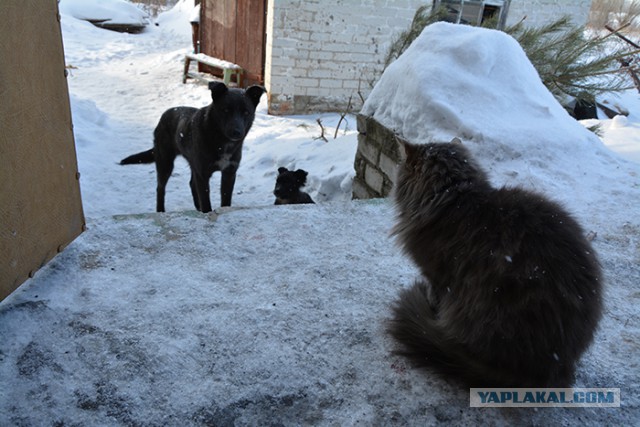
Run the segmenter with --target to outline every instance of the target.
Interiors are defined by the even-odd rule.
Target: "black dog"
[[[252,86],[245,90],[239,89],[229,89],[224,83],[212,82],[208,84],[212,97],[212,103],[205,108],[175,107],[164,112],[154,132],[154,148],[132,155],[122,160],[119,164],[155,163],[157,174],[157,212],[164,212],[165,187],[172,172],[176,156],[180,154],[188,161],[191,169],[190,186],[196,210],[204,212],[212,211],[209,192],[209,181],[214,171],[221,171],[221,206],[230,206],[236,175],[241,159],[243,142],[253,123],[256,108],[265,89],[259,86]]]
[[[287,204],[294,204],[315,203],[308,194],[300,190],[306,183],[307,172],[301,169],[295,171],[290,171],[284,167],[280,167],[278,170],[279,174],[277,178],[274,193],[276,197],[275,203],[276,205]]]

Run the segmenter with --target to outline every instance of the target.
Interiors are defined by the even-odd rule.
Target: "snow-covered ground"
[[[134,35],[105,31],[85,22],[65,16],[62,21],[66,61],[71,68],[69,84],[85,214],[88,218],[112,214],[153,212],[155,208],[155,169],[153,165],[117,166],[118,161],[130,154],[152,148],[153,131],[162,112],[171,107],[182,105],[202,107],[210,103],[210,93],[204,84],[191,81],[182,85],[183,55],[191,50],[191,27],[188,20],[193,2],[183,1],[170,11],[158,17],[158,26],[150,26],[145,33]],[[351,182],[354,174],[353,161],[357,144],[356,123],[352,116],[342,123],[337,139],[332,139],[340,116],[336,113],[310,117],[273,117],[266,114],[266,96],[262,96],[253,127],[245,141],[243,157],[236,184],[233,206],[258,206],[272,204],[276,198],[272,195],[278,167],[301,168],[309,172],[306,189],[317,202],[351,199]],[[193,204],[188,186],[189,170],[185,161],[180,157],[167,188],[166,209],[170,211],[193,209]],[[211,182],[213,206],[219,205],[219,174],[215,173]],[[330,142],[319,139],[321,128],[315,121],[321,118]]]
[[[89,218],[109,214],[152,212],[155,206],[155,168],[151,165],[119,167],[113,166],[126,155],[152,147],[152,133],[159,117],[164,110],[177,105],[204,106],[210,102],[210,94],[205,85],[192,82],[181,84],[183,54],[191,50],[191,28],[188,22],[193,2],[182,0],[174,9],[158,17],[158,26],[150,26],[144,34],[134,35],[106,31],[66,15],[62,22],[66,60],[71,69],[69,83],[85,213]],[[351,181],[354,174],[353,160],[357,144],[355,119],[350,115],[342,124],[337,139],[332,139],[340,115],[328,114],[318,116],[274,117],[266,114],[266,96],[262,97],[254,125],[245,143],[242,164],[238,175],[233,204],[237,206],[259,206],[273,203],[272,192],[278,167],[301,168],[309,172],[307,190],[317,202],[350,199]],[[630,117],[600,121],[604,131],[604,142],[614,150],[640,163],[640,102],[637,92],[624,93],[622,102],[631,112]],[[185,161],[179,158],[167,189],[167,209],[171,211],[192,209],[192,201],[188,188],[189,170]],[[470,127],[477,126],[473,119],[484,120],[500,107],[487,108],[473,103],[466,94],[452,90],[448,96],[459,97],[470,103],[464,117]],[[529,128],[534,129],[538,126],[527,113],[514,108],[510,117],[491,118],[501,123],[513,120],[512,129],[524,129],[523,123],[530,123]],[[493,93],[490,99],[510,101],[531,92],[529,88],[518,88],[518,80],[512,80],[508,90],[517,89],[513,97],[505,98],[501,95],[506,88]],[[214,174],[211,185],[213,206],[219,203],[218,186],[219,174]],[[330,142],[318,139],[321,133],[317,118],[322,121]],[[548,135],[559,135],[556,129],[546,129]],[[472,136],[459,129],[461,137]],[[472,114],[473,108],[486,114]]]
[[[448,54],[437,56],[453,63],[422,63],[413,79],[410,63],[438,45],[432,41],[417,44],[394,67],[405,65],[401,80],[389,73],[369,99],[366,110],[393,128],[399,115],[404,113],[417,126],[400,130],[409,138],[461,136],[497,185],[525,185],[564,203],[593,235],[606,277],[606,312],[595,342],[579,366],[577,386],[621,388],[622,409],[469,409],[469,392],[431,374],[413,370],[391,352],[393,346],[384,329],[390,305],[400,288],[410,285],[416,271],[387,235],[394,219],[389,201],[350,202],[350,188],[357,140],[353,116],[336,140],[320,141],[319,116],[332,137],[339,115],[269,117],[263,101],[246,142],[231,210],[209,215],[193,213],[186,162],[179,160],[167,192],[167,214],[155,214],[155,171],[152,165],[118,166],[125,155],[150,148],[153,128],[163,110],[178,105],[205,106],[210,94],[202,83],[181,84],[182,57],[190,48],[191,0],[182,0],[144,33],[132,35],[109,32],[63,13],[62,26],[82,191],[88,231],[0,305],[0,425],[394,425],[541,425],[633,425],[640,419],[639,353],[640,331],[640,96],[631,90],[620,97],[630,117],[602,121],[604,144],[557,108],[513,45],[490,32],[447,37]],[[319,204],[311,206],[274,206],[272,193],[278,166],[308,170],[308,190]],[[452,85],[394,87],[388,81],[410,85],[444,76]],[[515,69],[523,75],[524,93],[507,75]],[[475,57],[456,50],[456,43],[474,49]],[[418,94],[423,89],[433,103],[425,106]],[[217,192],[212,192],[212,205],[219,204]],[[492,63],[492,54],[505,60]]]

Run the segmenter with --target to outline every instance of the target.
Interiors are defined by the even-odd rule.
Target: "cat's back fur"
[[[476,386],[564,387],[572,384],[576,362],[591,342],[602,312],[600,268],[596,257],[579,224],[559,205],[538,194],[519,188],[492,188],[485,174],[460,143],[441,143],[420,145],[405,144],[407,160],[400,166],[395,191],[398,220],[394,230],[403,249],[420,269],[424,278],[402,293],[393,310],[394,314],[389,330],[402,347],[399,351],[420,365],[434,367]]]

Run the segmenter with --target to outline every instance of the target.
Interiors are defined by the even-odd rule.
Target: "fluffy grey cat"
[[[399,344],[399,351],[418,365],[432,367],[442,373],[456,377],[468,385],[479,387],[569,387],[573,382],[576,363],[592,341],[602,310],[601,271],[596,256],[581,227],[562,207],[541,195],[518,188],[493,188],[482,170],[478,167],[462,144],[457,142],[416,145],[402,143],[407,159],[399,168],[395,192],[398,219],[394,231],[403,249],[421,270],[423,278],[402,293],[394,306],[389,331]]]

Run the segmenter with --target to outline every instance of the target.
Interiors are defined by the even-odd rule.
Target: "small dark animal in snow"
[[[156,211],[165,212],[165,188],[173,169],[176,156],[181,155],[188,161],[191,171],[190,185],[195,208],[200,211],[207,212],[212,211],[209,190],[209,181],[214,171],[221,171],[221,206],[230,206],[237,172],[241,159],[243,142],[253,123],[256,108],[265,89],[259,86],[252,86],[246,89],[230,89],[222,82],[210,82],[209,87],[212,98],[211,104],[201,109],[182,106],[169,109],[163,113],[154,132],[154,148],[132,155],[122,160],[119,164],[155,163],[157,174],[157,194]]]
[[[309,194],[300,190],[301,187],[305,186],[307,174],[309,173],[301,169],[294,171],[290,171],[284,167],[280,167],[278,170],[279,174],[277,178],[275,188],[273,193],[276,196],[275,205],[288,204],[304,204],[315,203],[309,195]]]
[[[585,100],[577,100],[573,110],[573,114],[576,120],[596,119],[598,118],[597,111],[597,105],[595,101],[593,102]]]
[[[602,294],[601,271],[595,253],[578,223],[559,205],[538,194],[520,188],[494,188],[458,139],[457,143],[403,144],[407,160],[399,167],[395,196],[398,218],[394,231],[403,249],[421,270],[423,278],[402,292],[394,307],[389,331],[402,348],[397,352],[408,357],[419,366],[432,367],[475,387],[569,387],[573,382],[576,363],[591,343],[602,312]]]

